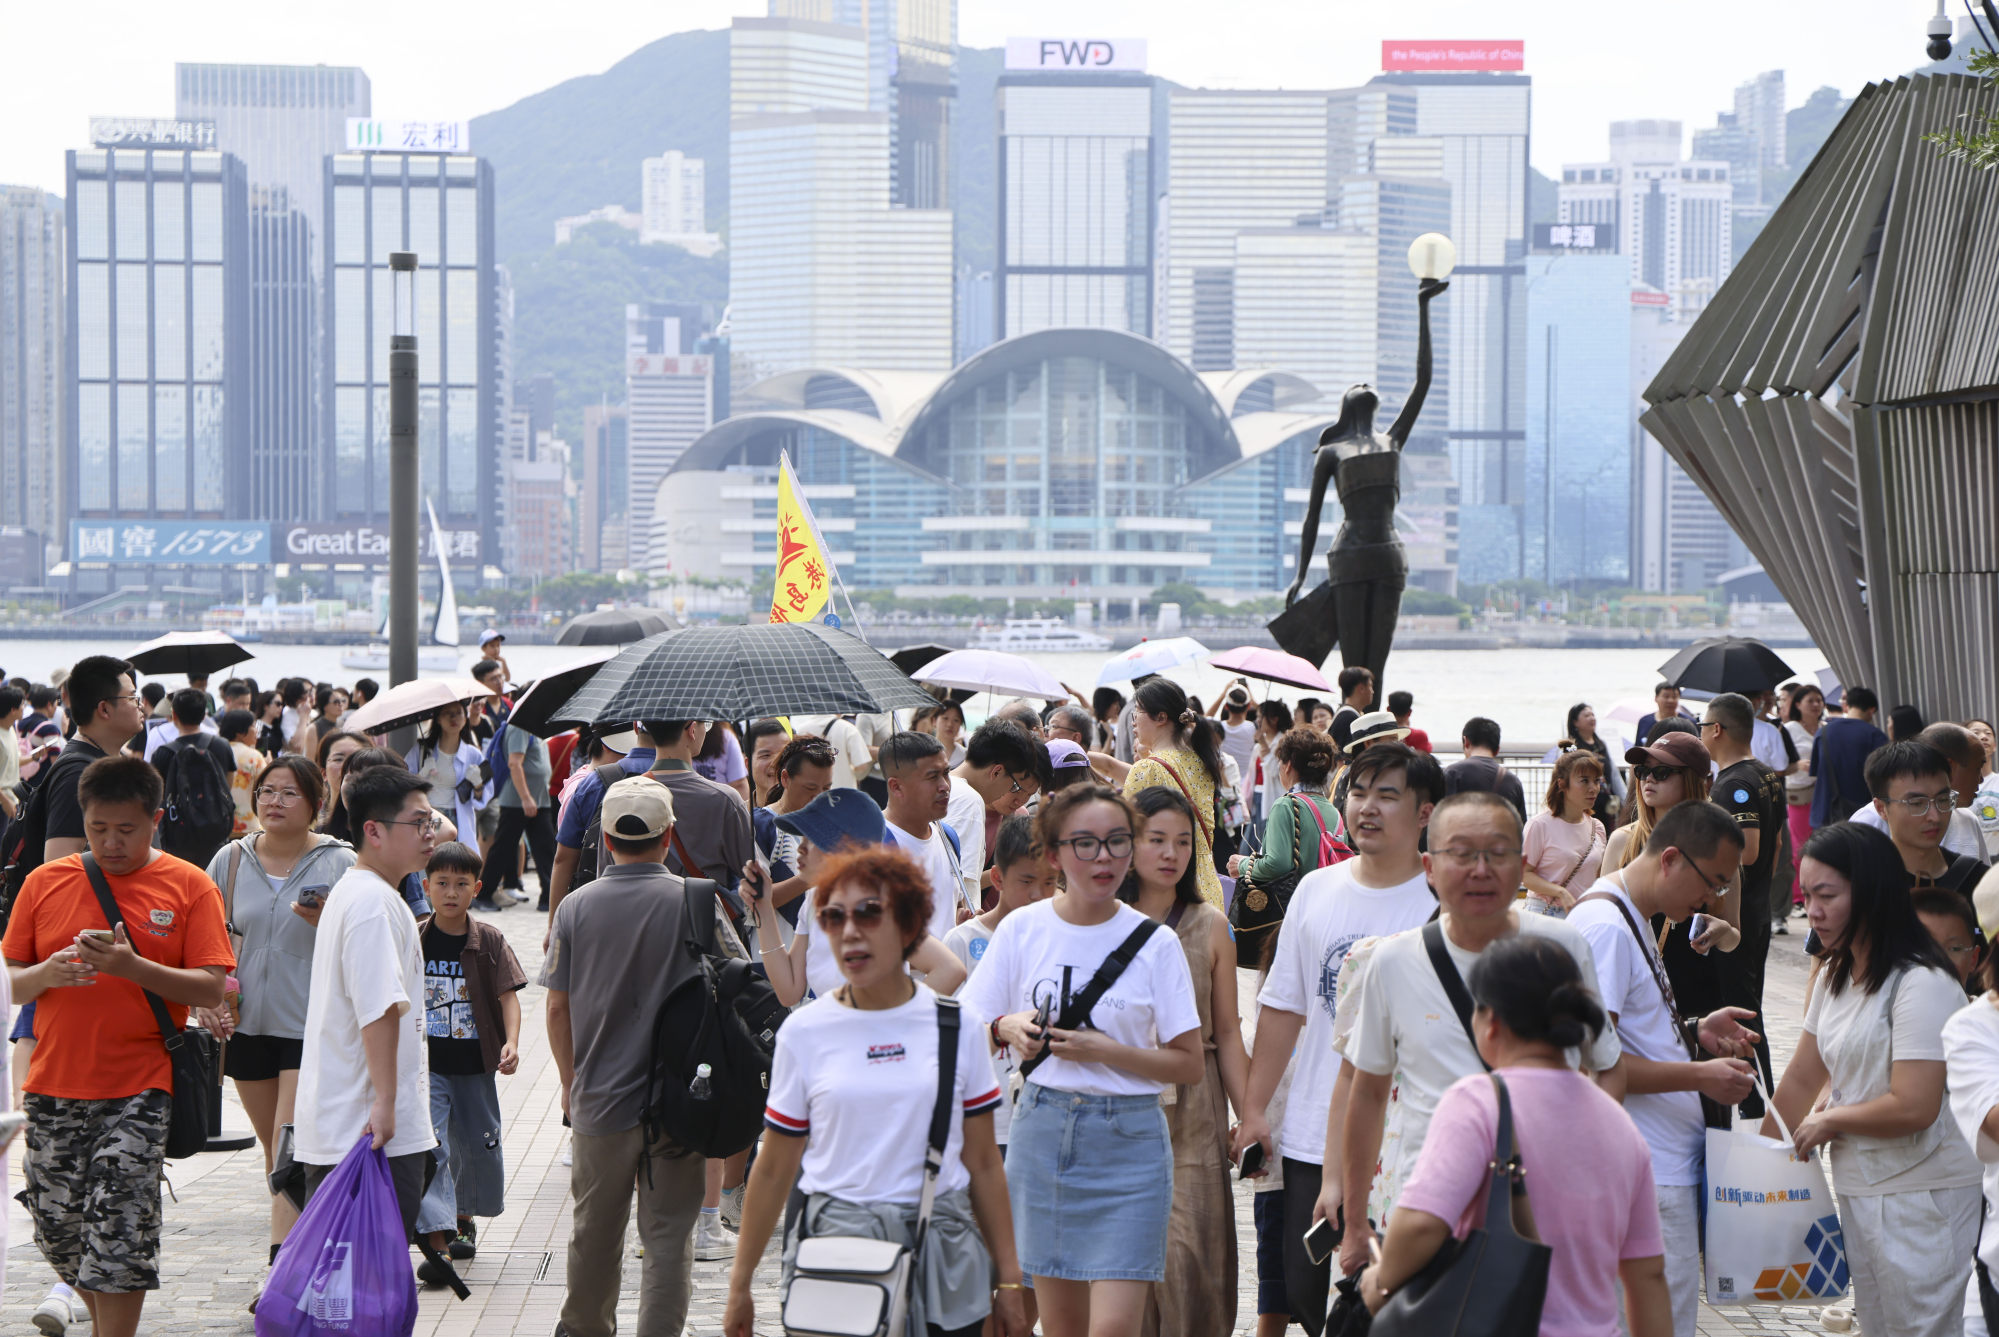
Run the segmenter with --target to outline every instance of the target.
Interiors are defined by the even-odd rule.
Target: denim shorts
[[[1112,1280],[1163,1282],[1168,1224],[1173,1202],[1173,1156],[1166,1118],[1156,1096],[1095,1096],[1044,1088],[1030,1081],[1024,1086],[1015,1109],[1005,1162],[1022,1270],[1030,1275],[1081,1281]]]

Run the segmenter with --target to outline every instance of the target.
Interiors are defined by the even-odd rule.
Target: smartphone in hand
[[[1322,1218],[1311,1226],[1303,1235],[1303,1242],[1308,1258],[1315,1266],[1326,1263],[1338,1246],[1340,1235],[1332,1221]]]
[[[1239,1180],[1247,1180],[1257,1175],[1263,1170],[1266,1158],[1262,1142],[1253,1142],[1244,1149],[1240,1158],[1238,1173]]]

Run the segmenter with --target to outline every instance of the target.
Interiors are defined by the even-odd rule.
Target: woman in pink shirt
[[[1497,943],[1482,953],[1470,974],[1472,1029],[1481,1057],[1507,1084],[1536,1233],[1553,1250],[1539,1337],[1612,1337],[1619,1332],[1615,1283],[1622,1280],[1631,1337],[1672,1337],[1671,1304],[1665,1280],[1661,1233],[1647,1144],[1620,1105],[1568,1065],[1563,1051],[1588,1044],[1606,1023],[1605,1014],[1567,950],[1546,937],[1520,935]],[[1458,1080],[1439,1102],[1414,1169],[1389,1220],[1379,1262],[1362,1273],[1360,1293],[1372,1311],[1423,1268],[1449,1238],[1482,1225],[1497,1127],[1497,1104],[1491,1081],[1481,1075]]]

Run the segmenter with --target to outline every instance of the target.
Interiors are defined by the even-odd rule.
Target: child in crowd
[[[1947,957],[1969,996],[1976,997],[1982,991],[1975,980],[1986,955],[1986,946],[1980,938],[1972,905],[1963,895],[1938,887],[1927,887],[1912,891],[1911,901],[1920,921]]]
[[[425,888],[434,912],[419,922],[425,978],[425,1030],[429,1055],[431,1118],[437,1142],[437,1172],[420,1205],[417,1227],[437,1251],[460,1261],[476,1256],[476,1217],[494,1217],[504,1210],[504,1165],[501,1144],[501,1115],[494,1073],[511,1075],[517,1070],[521,1015],[517,994],[527,980],[502,932],[468,913],[479,888],[482,860],[477,850],[454,840],[438,845],[427,863]],[[426,1283],[445,1284],[443,1273],[426,1260],[417,1270]]]

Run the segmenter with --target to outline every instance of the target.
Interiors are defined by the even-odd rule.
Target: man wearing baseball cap
[[[556,906],[543,976],[550,1043],[562,1084],[562,1102],[573,1126],[571,1180],[573,1212],[560,1330],[576,1334],[611,1332],[615,1327],[625,1228],[637,1184],[637,1232],[643,1247],[637,1332],[679,1332],[685,1324],[691,1289],[693,1235],[705,1191],[705,1161],[663,1137],[648,1146],[640,1118],[649,1075],[653,1023],[668,993],[698,966],[683,934],[683,882],[664,867],[667,840],[674,822],[673,795],[666,787],[642,775],[617,781],[604,793],[601,821],[613,864]]]

